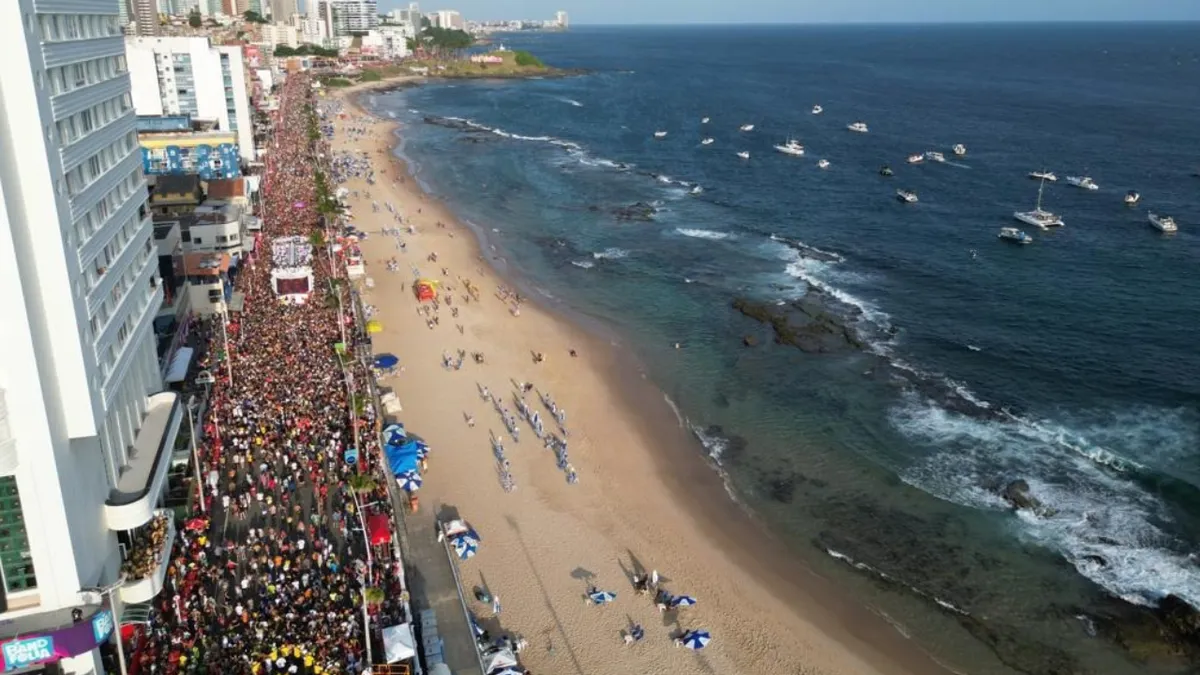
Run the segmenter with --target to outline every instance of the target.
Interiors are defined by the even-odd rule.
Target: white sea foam
[[[601,251],[592,253],[593,258],[598,259],[619,259],[627,257],[629,255],[629,251],[615,247],[611,247]]]
[[[685,419],[678,407],[670,397],[664,393],[663,395],[664,399],[676,417],[680,427],[683,428],[685,424]]]
[[[860,310],[864,319],[883,329],[890,327],[890,316],[878,308],[875,304],[851,294],[835,285],[835,277],[840,273],[834,269],[838,263],[807,257],[792,248],[786,248],[783,256],[787,262],[785,270],[790,276],[801,279],[840,301]]]
[[[964,616],[970,616],[967,611],[947,601],[901,581],[881,570],[870,565],[856,560],[848,555],[826,546],[825,550],[828,555],[860,571],[866,572],[885,580],[905,586],[915,593],[932,601],[942,608]]]
[[[1189,558],[1186,546],[1163,529],[1172,519],[1166,505],[1117,469],[1128,469],[1136,465],[1091,441],[1085,434],[1053,422],[1012,415],[998,419],[979,419],[945,410],[931,402],[912,396],[891,411],[891,421],[901,432],[937,450],[901,473],[902,480],[942,499],[974,508],[1003,509],[1009,506],[996,492],[1012,480],[1025,480],[1041,509],[1017,511],[1018,534],[1061,554],[1079,572],[1124,601],[1151,606],[1168,593],[1200,607],[1200,572]],[[1122,434],[1118,421],[1104,431],[1110,437]],[[1181,438],[1194,437],[1195,429],[1175,429]]]
[[[575,261],[572,261],[571,264],[577,267],[584,269],[590,269],[594,267],[595,263],[591,261],[583,260],[579,260]]]
[[[685,228],[676,228],[674,232],[688,237],[712,240],[726,240],[736,238],[733,233],[712,230]]]
[[[571,105],[575,107],[584,107],[584,104],[576,100],[564,97],[559,97],[557,100]]]
[[[720,436],[706,434],[702,429],[692,423],[690,426],[692,431],[705,449],[709,457],[717,466],[721,465],[722,456],[724,452],[728,447],[728,440]]]

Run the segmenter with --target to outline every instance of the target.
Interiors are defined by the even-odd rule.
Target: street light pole
[[[113,637],[115,641],[120,675],[128,675],[121,635],[121,629],[119,602],[114,595],[115,591],[122,587],[126,580],[126,576],[123,572],[117,581],[107,586],[81,589],[81,593],[86,592],[96,593],[102,597],[108,596],[111,610],[113,614]]]
[[[229,345],[226,325],[227,327],[228,317],[227,309],[223,304],[221,319],[223,342],[227,372],[231,389],[233,385],[232,356]]]
[[[197,482],[198,492],[198,497],[202,514],[207,512],[205,502],[205,487],[203,482],[200,464],[195,437],[196,432],[196,428],[193,415],[193,408],[195,404],[195,396],[191,395],[187,403],[187,409],[189,424],[189,432],[192,457],[195,468],[195,478]]]

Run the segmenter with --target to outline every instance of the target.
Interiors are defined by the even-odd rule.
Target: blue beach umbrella
[[[469,620],[475,636],[480,637],[486,632],[478,623],[474,615],[475,614],[468,614]]]
[[[669,603],[671,607],[683,607],[695,605],[697,601],[694,597],[686,595],[680,595],[672,598]]]
[[[408,471],[397,476],[397,480],[400,487],[404,490],[410,493],[417,491],[421,487],[423,480],[419,473],[412,471]]]
[[[709,632],[704,630],[689,630],[680,639],[683,645],[689,649],[698,650],[702,649],[708,645],[711,640],[711,636]]]
[[[429,452],[430,448],[427,444],[422,441],[417,440],[416,443],[416,450],[418,458],[423,459],[427,457]]]
[[[615,600],[617,594],[607,591],[593,591],[588,594],[588,597],[591,602],[597,605],[603,605]]]
[[[464,561],[469,559],[477,553],[478,547],[478,541],[471,537],[463,535],[454,538],[452,542],[455,552],[459,559]]]
[[[376,367],[386,369],[395,367],[399,362],[398,356],[388,353],[375,355],[374,364]]]
[[[384,440],[386,445],[401,445],[407,438],[407,432],[402,424],[395,423],[387,426],[383,429]]]

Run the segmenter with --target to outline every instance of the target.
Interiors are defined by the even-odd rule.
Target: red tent
[[[390,540],[389,517],[385,514],[373,514],[367,518],[367,526],[371,544],[376,545],[387,544]]]

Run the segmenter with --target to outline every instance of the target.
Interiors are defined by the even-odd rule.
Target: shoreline
[[[675,516],[682,516],[705,549],[702,575],[727,575],[738,589],[736,607],[720,607],[728,619],[763,624],[762,630],[803,645],[800,663],[822,673],[920,673],[951,672],[880,617],[850,598],[830,581],[809,569],[755,517],[726,494],[724,482],[706,458],[692,432],[681,425],[663,392],[650,382],[635,358],[596,336],[539,298],[516,321],[527,325],[531,320],[548,322],[572,344],[582,347],[588,367],[598,375],[618,419],[634,428],[635,436],[651,442],[634,444],[648,450],[633,458],[625,451],[622,460],[652,473],[651,488],[672,503]],[[382,128],[382,148],[399,174],[409,178],[396,192],[414,201],[446,224],[445,233],[469,235],[471,241],[459,255],[476,264],[484,246],[480,232],[458,221],[438,199],[422,192],[402,160],[394,155],[400,124],[378,117],[372,132]],[[369,91],[427,79],[413,76],[333,90],[352,109],[362,109],[355,98]],[[363,243],[378,286],[370,294],[382,312],[387,312],[381,300],[381,269],[373,266],[380,247],[391,241],[379,235]],[[514,285],[489,257],[486,273],[479,267],[485,293],[492,281]],[[593,457],[579,463],[584,482],[592,480]],[[438,248],[463,247],[461,237],[453,245],[436,230]],[[421,234],[405,241],[424,247],[431,233],[423,227]],[[743,647],[728,640],[723,647],[739,667],[744,663],[731,653]],[[770,621],[738,616],[765,607]],[[435,454],[432,485],[441,480],[439,455]],[[549,665],[530,658],[530,664],[540,673]],[[607,578],[608,586],[619,592],[629,589]],[[361,218],[367,214],[360,200],[355,209]],[[755,668],[735,667],[731,672],[756,672]],[[674,577],[676,570],[662,567],[667,577]],[[390,172],[377,188],[390,181]],[[413,418],[426,425],[424,416]]]

